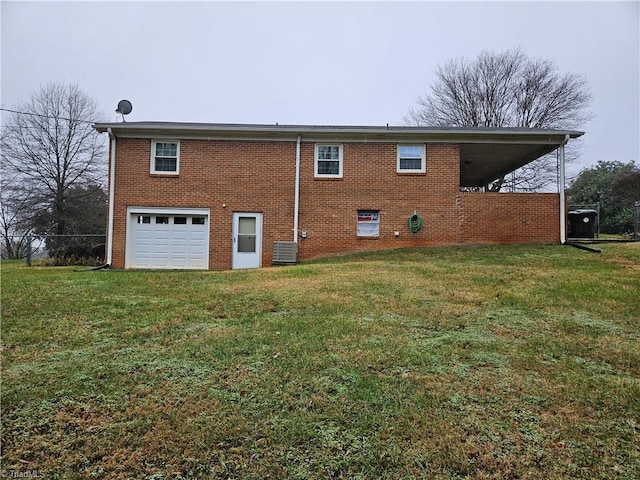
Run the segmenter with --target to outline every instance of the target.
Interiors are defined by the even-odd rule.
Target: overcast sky
[[[116,121],[115,107],[120,99],[130,99],[134,108],[127,121],[160,121],[350,125],[399,124],[419,95],[428,93],[436,67],[457,56],[473,59],[484,49],[499,51],[519,47],[530,57],[551,59],[561,71],[585,75],[592,90],[594,120],[581,127],[585,132],[580,162],[573,170],[594,164],[599,160],[640,161],[639,2],[369,2],[24,2],[1,1],[2,46],[1,101],[3,109],[16,107],[49,81],[76,83],[98,102],[108,121]]]

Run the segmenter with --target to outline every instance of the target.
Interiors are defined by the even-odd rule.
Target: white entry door
[[[238,269],[257,268],[261,266],[262,246],[262,213],[234,213],[233,218],[233,246],[232,269]]]

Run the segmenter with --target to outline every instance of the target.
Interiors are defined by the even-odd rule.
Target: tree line
[[[633,161],[628,162],[612,161],[599,161],[595,166],[584,169],[571,184],[567,190],[567,195],[570,205],[598,204],[600,213],[600,233],[621,234],[633,232],[634,207],[636,203],[640,203],[640,166]]]

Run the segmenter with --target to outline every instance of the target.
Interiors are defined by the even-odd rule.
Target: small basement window
[[[397,150],[397,173],[426,173],[426,162],[425,145],[398,145]]]
[[[151,173],[156,174],[175,174],[179,173],[179,142],[175,141],[152,141],[151,156]]]
[[[359,210],[357,216],[357,235],[360,237],[378,237],[380,229],[380,215],[378,210]]]

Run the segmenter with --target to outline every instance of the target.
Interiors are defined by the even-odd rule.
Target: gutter
[[[112,263],[113,239],[114,217],[115,180],[116,141],[116,137],[113,133],[111,128],[108,128],[107,131],[109,135],[111,143],[110,148],[110,162],[109,185],[108,221],[108,228],[106,252],[106,264],[110,266]]]
[[[560,210],[559,214],[560,218],[560,241],[563,246],[566,242],[566,204],[565,184],[566,180],[564,147],[568,142],[570,135],[566,134],[564,139],[559,148],[559,176],[558,185],[560,197]]]
[[[297,245],[298,241],[299,217],[299,209],[300,187],[300,161],[301,139],[301,135],[298,134],[296,144],[296,155],[295,176],[294,199],[294,213],[293,236],[293,240]]]

